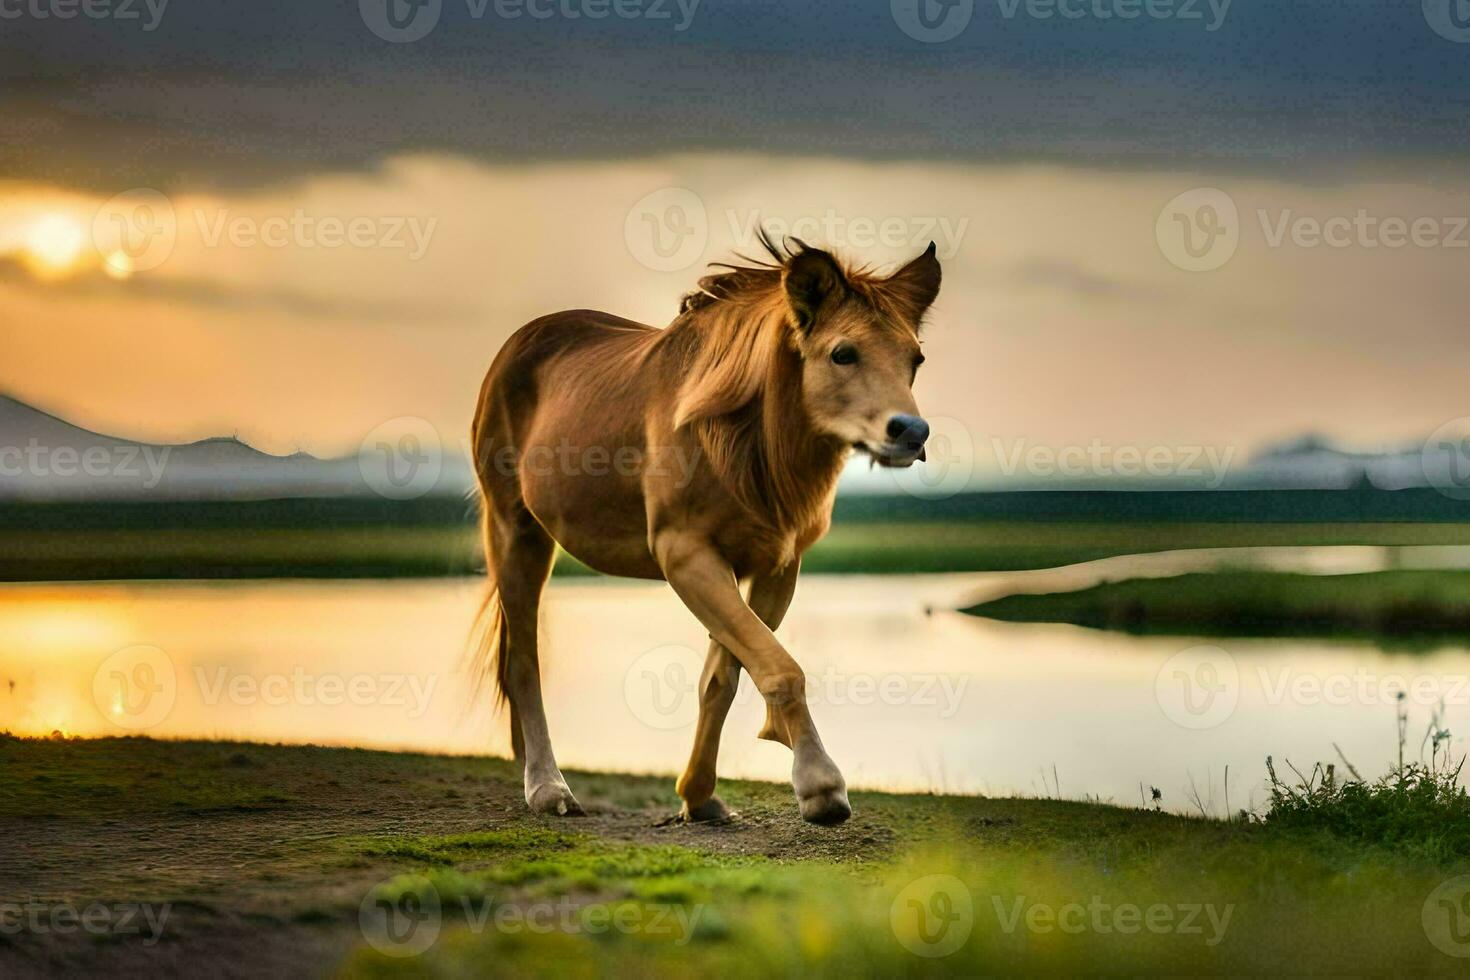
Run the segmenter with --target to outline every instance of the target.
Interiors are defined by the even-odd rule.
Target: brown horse
[[[679,316],[662,330],[596,311],[565,311],[533,320],[508,339],[485,377],[472,430],[491,592],[478,663],[509,700],[513,744],[532,811],[563,814],[582,812],[556,764],[543,706],[537,649],[538,607],[557,546],[604,574],[666,580],[712,637],[699,688],[700,707],[692,756],[677,785],[685,821],[721,819],[730,812],[714,794],[719,735],[744,667],[767,705],[760,737],[783,743],[794,752],[792,780],[802,817],[816,823],[841,823],[851,812],[843,777],[825,751],[806,706],[804,672],[774,635],[792,597],[802,554],[828,529],[837,476],[854,447],[884,466],[907,466],[922,457],[929,426],[919,417],[911,389],[920,362],[919,326],[941,283],[934,245],[888,277],[844,267],[833,255],[801,243],[779,247],[761,235],[772,261],[720,265],[683,299]]]

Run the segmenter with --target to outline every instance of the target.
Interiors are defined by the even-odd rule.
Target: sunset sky
[[[1413,443],[1466,411],[1466,285],[1470,280],[1470,46],[1440,32],[1419,2],[1246,2],[1203,19],[1036,18],[1009,4],[980,3],[956,38],[925,43],[900,27],[903,0],[826,15],[785,3],[721,2],[666,6],[671,18],[509,18],[452,0],[424,39],[394,44],[375,35],[357,5],[272,3],[168,5],[157,21],[23,19],[0,24],[0,390],[97,430],[166,442],[232,433],[269,452],[347,453],[387,418],[422,416],[453,444],[465,435],[479,381],[502,340],[526,319],[561,308],[594,307],[663,325],[706,263],[752,247],[755,222],[827,245],[858,262],[897,263],[936,240],[945,274],[917,391],[923,412],[968,433],[984,466],[995,439],[1041,445],[1232,446],[1242,453],[1312,430],[1361,448]],[[1187,231],[1214,246],[1191,255]]]

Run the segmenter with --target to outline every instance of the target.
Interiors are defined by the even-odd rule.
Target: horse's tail
[[[469,666],[472,682],[472,694],[478,694],[489,683],[493,692],[493,701],[497,708],[507,703],[508,633],[505,628],[503,607],[499,595],[493,549],[492,504],[482,481],[478,488],[480,530],[487,577],[487,586],[473,622],[470,639]],[[510,724],[512,747],[516,760],[523,757],[522,737],[515,706],[510,704]]]

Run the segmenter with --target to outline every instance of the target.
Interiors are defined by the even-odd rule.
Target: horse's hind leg
[[[538,643],[538,614],[541,595],[551,568],[555,546],[551,536],[525,512],[519,520],[493,519],[493,557],[506,637],[502,678],[511,706],[512,738],[524,767],[525,798],[533,811],[563,815],[583,813],[558,768],[551,743],[540,686]]]

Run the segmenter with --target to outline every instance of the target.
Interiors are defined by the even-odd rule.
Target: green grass
[[[373,526],[328,524],[315,527],[102,528],[82,530],[13,528],[0,535],[0,580],[136,579],[141,578],[444,576],[474,574],[481,568],[476,530],[469,525]],[[1356,523],[1184,523],[1000,521],[967,522],[841,521],[803,558],[806,571],[830,573],[909,573],[1013,570],[1050,567],[1126,554],[1176,549],[1277,545],[1293,546],[1351,544],[1410,545],[1470,544],[1470,524]],[[556,564],[556,575],[592,574],[564,553]]]
[[[123,739],[54,741],[0,738],[0,830],[15,849],[0,867],[0,886],[88,901],[147,898],[176,908],[165,940],[171,963],[220,954],[247,974],[266,955],[287,956],[297,972],[351,976],[924,976],[1082,973],[1456,975],[1464,966],[1431,943],[1423,921],[1436,888],[1470,869],[1462,851],[1421,847],[1422,835],[1376,839],[1361,820],[1340,827],[1320,820],[1219,821],[1076,801],[854,793],[855,819],[840,828],[801,825],[786,785],[731,781],[721,787],[741,818],[727,827],[655,828],[674,803],[668,778],[567,773],[592,817],[560,820],[526,814],[515,769],[503,760],[296,747]],[[418,913],[433,908],[434,940],[418,955],[400,957],[373,947],[359,911],[377,900]],[[82,972],[145,972],[149,959],[129,959],[126,943],[82,940],[65,952],[67,966]],[[276,792],[281,801],[261,811],[175,810],[181,789],[209,784],[243,797]],[[0,944],[0,973],[9,951],[38,956],[53,938],[20,934]]]
[[[396,835],[349,840],[344,843],[358,853],[378,857],[386,857],[432,864],[452,865],[459,861],[502,855],[517,852],[570,850],[579,842],[574,835],[543,828],[514,828],[505,830],[483,831],[435,837]]]
[[[964,610],[975,615],[1016,622],[1057,622],[1137,633],[1200,634],[1219,636],[1296,636],[1365,638],[1414,647],[1470,639],[1470,572],[1455,570],[1396,570],[1344,575],[1317,575],[1254,571],[1230,571],[1112,582],[1073,592],[1008,596]]]
[[[631,888],[627,875],[611,868],[597,876],[577,914],[546,933],[483,926],[483,908],[511,903],[505,893],[476,887],[481,874],[409,869],[391,887],[433,897],[445,914],[438,940],[423,954],[406,961],[363,946],[346,962],[345,974],[360,976],[466,976],[485,972],[534,976],[686,976],[692,973],[739,976],[922,976],[1103,973],[1264,974],[1280,971],[1451,973],[1459,966],[1428,943],[1419,920],[1425,896],[1461,865],[1420,863],[1372,848],[1345,848],[1330,839],[1164,816],[1118,814],[1111,829],[1118,845],[1082,844],[1065,834],[1026,846],[989,838],[984,829],[960,820],[940,826],[897,859],[868,867],[823,862],[763,863],[735,869],[691,858],[688,867],[658,877],[656,889]],[[628,930],[592,930],[592,909],[630,911]],[[957,940],[953,951],[933,942],[944,917]]]
[[[1413,761],[1410,755],[1408,719],[1405,694],[1397,695],[1398,763],[1384,776],[1372,782],[1366,779],[1344,758],[1347,777],[1340,776],[1336,764],[1316,764],[1307,775],[1286,762],[1297,782],[1281,779],[1271,757],[1267,758],[1269,806],[1260,823],[1272,831],[1318,833],[1375,847],[1384,847],[1438,861],[1470,857],[1470,797],[1460,780],[1466,757],[1453,757],[1451,733],[1444,725],[1443,708],[1436,710],[1419,746],[1420,756],[1428,749],[1428,760]]]
[[[1299,546],[1362,544],[1393,546],[1470,544],[1470,525],[1447,524],[1361,523],[1098,522],[995,521],[970,523],[864,522],[834,524],[827,536],[803,557],[805,571],[895,573],[1021,570],[1052,567],[1122,555],[1182,549],[1264,546]]]
[[[183,578],[356,577],[437,576],[473,573],[479,561],[475,530],[464,526],[416,527],[378,527],[254,528],[243,526],[230,528],[193,528],[53,530],[12,529],[0,535],[0,580],[153,579]]]
[[[456,890],[483,894],[494,885],[536,884],[540,892],[559,893],[574,890],[601,891],[614,884],[624,889],[632,878],[646,881],[641,890],[648,893],[647,881],[682,886],[686,875],[710,868],[742,866],[759,859],[717,859],[682,846],[608,843],[589,834],[538,827],[520,827],[438,836],[395,835],[347,839],[342,845],[352,853],[401,861],[428,869],[427,873],[436,877],[442,893],[446,881]],[[447,875],[438,874],[444,869],[454,869]]]
[[[1436,861],[1470,857],[1470,797],[1459,782],[1463,759],[1454,764],[1407,763],[1374,782],[1355,776],[1343,780],[1334,765],[1318,765],[1294,785],[1280,779],[1270,759],[1266,760],[1270,775],[1270,805],[1262,821],[1268,829],[1290,832],[1320,832],[1374,846],[1423,855]]]

